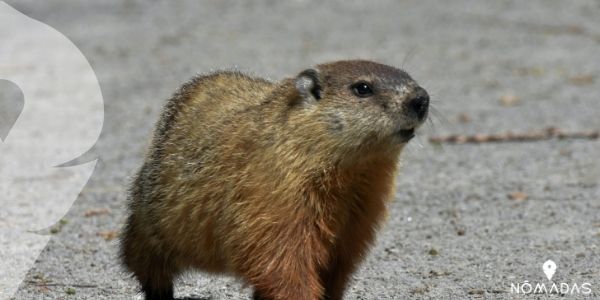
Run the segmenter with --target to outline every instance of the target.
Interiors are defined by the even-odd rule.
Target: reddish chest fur
[[[385,214],[386,202],[392,197],[397,163],[396,159],[383,158],[371,160],[344,170],[334,170],[315,173],[311,176],[291,176],[282,180],[272,179],[273,185],[261,185],[262,191],[253,185],[250,192],[259,198],[255,202],[250,199],[243,211],[251,220],[243,230],[239,244],[235,242],[230,243],[241,247],[229,250],[238,254],[235,269],[265,295],[274,299],[318,299],[326,292],[330,299],[340,299],[349,277],[363,259]],[[289,284],[290,288],[269,289],[274,286],[280,287],[282,283]]]

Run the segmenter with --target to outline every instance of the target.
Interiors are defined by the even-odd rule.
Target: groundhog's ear
[[[321,86],[320,76],[317,70],[313,69],[308,69],[301,72],[297,77],[295,81],[295,86],[302,98],[306,101],[317,101],[321,98],[322,84]]]

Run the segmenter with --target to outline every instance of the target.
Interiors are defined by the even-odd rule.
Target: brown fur
[[[301,300],[342,299],[348,280],[366,254],[385,213],[386,203],[392,196],[399,154],[406,142],[395,134],[399,129],[416,128],[424,120],[411,117],[404,104],[409,98],[427,95],[405,72],[394,68],[366,61],[344,61],[318,66],[315,70],[276,83],[234,72],[223,72],[194,79],[185,85],[167,104],[156,130],[152,147],[132,186],[130,196],[130,214],[122,239],[122,259],[140,282],[147,299],[172,299],[174,279],[182,272],[193,269],[214,273],[233,274],[255,287],[254,299],[297,299]],[[358,80],[373,82],[378,88],[373,98],[356,98],[349,86]],[[298,83],[302,75],[307,75],[306,86]]]

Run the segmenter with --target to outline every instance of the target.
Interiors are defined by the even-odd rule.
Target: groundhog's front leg
[[[272,273],[257,277],[253,281],[253,285],[255,289],[253,296],[253,300],[291,300],[295,299],[318,300],[322,299],[322,293],[323,289],[316,272],[304,272],[300,270],[290,270],[285,270],[286,274],[280,271],[275,271]]]
[[[325,289],[323,299],[326,300],[342,300],[349,281],[366,254],[374,238],[375,231],[373,225],[377,216],[372,216],[372,219],[362,218],[356,218],[354,222],[340,236],[335,250],[331,253],[331,258],[328,266],[321,274],[321,278]]]
[[[247,256],[242,261],[241,270],[244,276],[253,286],[255,291],[252,299],[259,300],[321,300],[323,293],[323,288],[319,274],[319,271],[326,262],[328,254],[316,236],[307,229],[303,229],[299,225],[294,233],[287,230],[272,235],[268,233],[262,242],[252,246],[253,251],[246,252]]]
[[[351,275],[355,268],[355,262],[347,256],[338,256],[333,258],[327,270],[323,271],[321,276],[325,291],[322,300],[342,300],[343,298],[344,292]]]

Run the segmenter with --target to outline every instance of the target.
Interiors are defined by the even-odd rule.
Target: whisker
[[[401,65],[401,69],[404,70],[405,68],[406,63],[408,63],[408,62],[414,55],[416,53],[417,45],[414,45],[407,53],[404,58]]]
[[[444,116],[444,114],[439,111],[433,104],[430,104],[430,111],[432,115],[433,116],[443,125],[447,127],[453,128],[454,126],[450,120]]]
[[[431,116],[429,116],[426,120],[427,128],[428,128],[431,135],[435,135],[436,133],[436,129],[435,124]]]
[[[418,148],[423,149],[425,148],[423,144],[423,142],[420,135],[415,135],[416,145]]]

